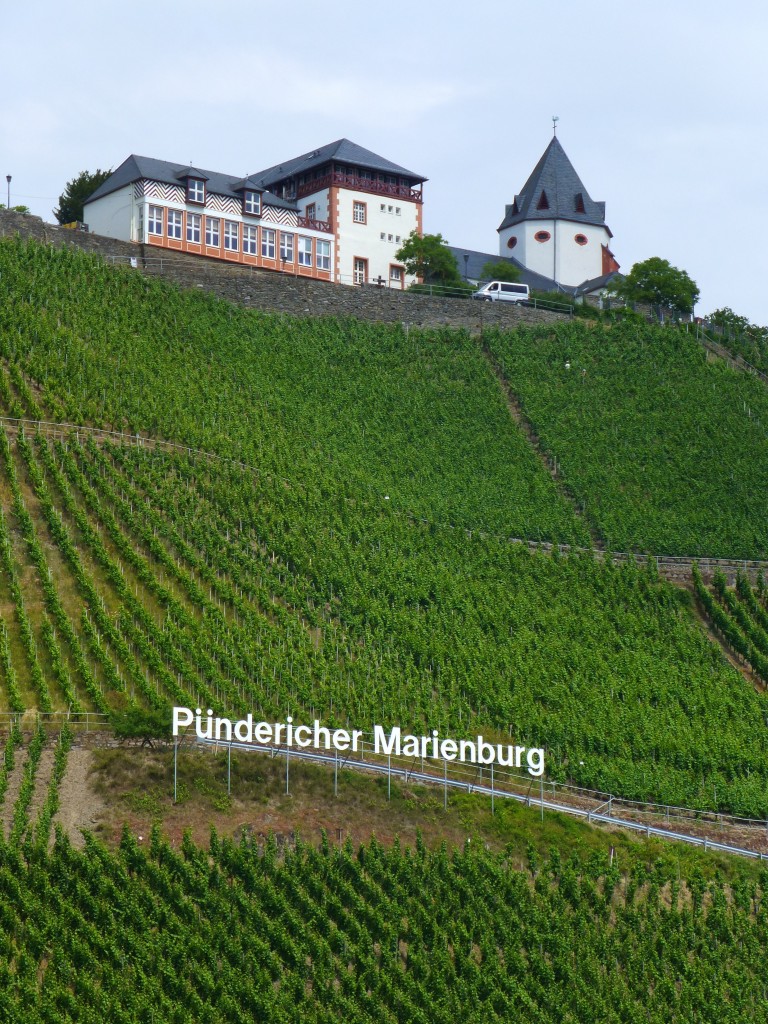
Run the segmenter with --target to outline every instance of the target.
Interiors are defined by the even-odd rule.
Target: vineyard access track
[[[610,551],[597,542],[590,548],[514,537],[493,535],[495,539],[506,543],[526,546],[530,551],[552,552],[556,550],[561,554],[590,554],[599,560],[610,560],[617,563],[634,562],[639,565],[655,564],[660,575],[673,582],[684,583],[691,579],[693,565],[697,564],[704,579],[710,579],[716,571],[721,572],[732,585],[738,572],[753,577],[761,573],[768,576],[768,560],[733,560],[703,556],[684,556]],[[0,423],[9,435],[15,437],[21,431],[29,435],[40,434],[51,439],[66,441],[69,437],[82,438],[89,437],[97,442],[122,444],[134,447],[180,453],[213,463],[231,465],[258,476],[262,473],[257,466],[175,442],[129,433],[75,424],[0,416]],[[393,515],[402,515],[414,522],[442,529],[462,529],[470,538],[476,535],[483,538],[491,536],[487,531],[433,522],[406,512],[393,511]],[[289,487],[292,481],[284,480]]]

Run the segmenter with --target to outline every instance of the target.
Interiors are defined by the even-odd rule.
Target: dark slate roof
[[[513,204],[507,205],[504,219],[498,231],[524,221],[540,219],[563,219],[571,221],[602,226],[611,234],[605,222],[605,203],[592,200],[556,136],[554,136],[519,194],[515,196]]]
[[[448,246],[455,259],[460,275],[465,277],[465,254],[470,258],[466,262],[466,277],[473,281],[480,281],[485,279],[481,269],[487,262],[498,263],[507,263],[517,268],[520,272],[520,281],[528,285],[532,289],[543,291],[557,291],[563,294],[570,294],[574,293],[574,288],[560,284],[549,278],[528,269],[518,260],[512,257],[501,256],[497,253],[487,253],[454,246]]]
[[[88,199],[86,203],[99,199],[137,180],[147,179],[177,186],[188,174],[205,178],[207,191],[225,196],[240,198],[240,188],[250,188],[259,191],[264,191],[262,186],[248,178],[238,179],[234,176],[212,171],[204,171],[192,168],[187,164],[172,163],[167,161],[139,156],[131,154]],[[266,205],[293,210],[297,208],[296,204],[266,192],[261,199]]]
[[[384,158],[346,139],[341,139],[314,150],[303,155],[266,169],[252,176],[257,179],[266,187],[284,179],[301,174],[333,161],[337,163],[346,164],[395,175],[410,179],[414,182],[423,182],[427,180],[424,176],[411,171]]]
[[[608,286],[615,279],[623,280],[623,275],[613,270],[612,272],[584,282],[576,287],[575,292],[576,295],[583,295],[598,291]]]

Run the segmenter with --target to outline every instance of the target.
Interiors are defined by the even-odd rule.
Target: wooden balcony
[[[321,232],[331,234],[333,233],[330,221],[323,221],[299,215],[297,219],[297,227]]]
[[[332,186],[337,186],[378,195],[402,199],[413,202],[419,203],[423,202],[421,187],[412,187],[408,185],[393,184],[357,175],[344,174],[337,171],[333,171],[321,177],[297,187],[297,198],[301,198]]]

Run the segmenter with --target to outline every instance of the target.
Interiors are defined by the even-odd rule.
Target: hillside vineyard
[[[342,727],[384,724],[418,734],[426,727],[467,739],[478,735],[547,749],[546,775],[625,796],[761,816],[767,814],[764,697],[726,663],[692,617],[685,594],[658,580],[652,567],[602,564],[587,554],[569,557],[533,555],[507,536],[586,542],[587,531],[510,416],[498,383],[477,341],[457,332],[406,332],[398,327],[260,315],[111,269],[81,254],[4,241],[0,248],[5,414],[74,420],[184,441],[249,464],[212,460],[190,453],[99,442],[67,431],[54,439],[15,432],[1,442],[7,607],[2,636],[6,707],[113,711],[131,707],[201,706],[226,715],[250,713],[277,722],[289,714]],[[631,357],[633,390],[657,374],[659,359],[683,361],[662,335],[646,366],[640,357],[657,335],[618,335]],[[569,326],[570,335],[532,338],[526,360],[574,345],[573,367],[586,360],[589,329]],[[705,364],[690,350],[694,370],[734,393],[754,383]],[[747,422],[737,411],[718,458],[725,460]],[[602,359],[619,360],[609,332],[600,331]],[[681,417],[699,404],[680,389]],[[504,357],[513,336],[491,340]],[[766,470],[756,447],[753,478]],[[555,386],[542,370],[542,394]],[[581,375],[564,389],[586,387]]]
[[[120,1024],[159,1018],[172,1024],[267,1021],[355,1022],[505,1022],[518,1019],[557,1024],[599,1020],[605,1022],[758,1022],[767,1020],[765,945],[765,883],[707,883],[699,873],[686,883],[661,866],[624,875],[598,858],[562,862],[555,850],[543,863],[533,856],[527,870],[514,870],[504,857],[472,852],[385,851],[374,841],[361,849],[299,846],[280,859],[273,843],[263,851],[213,836],[208,851],[186,841],[175,850],[155,830],[146,849],[126,830],[116,854],[90,839],[84,852],[75,851],[59,836],[51,852],[0,846],[0,1012],[7,1021],[45,1022],[106,1020]]]
[[[658,1022],[730,1024],[768,1020],[765,875],[761,865],[708,860],[669,845],[628,852],[616,836],[562,828],[582,854],[547,850],[546,824],[520,808],[528,861],[515,855],[497,808],[491,850],[472,836],[459,851],[345,842],[257,839],[259,825],[242,813],[236,839],[211,829],[209,844],[117,827],[111,847],[88,833],[71,844],[59,812],[85,713],[97,712],[117,724],[126,712],[151,712],[206,731],[302,727],[343,745],[365,729],[385,745],[451,739],[457,749],[528,750],[531,773],[629,797],[768,819],[768,708],[758,680],[768,675],[768,595],[764,579],[692,576],[690,592],[661,580],[654,566],[595,557],[589,545],[671,554],[765,557],[768,403],[761,383],[706,361],[694,341],[675,329],[572,324],[473,338],[466,333],[260,314],[111,268],[81,253],[3,239],[0,257],[0,720],[6,722],[0,780],[0,1018],[24,1024],[330,1022]],[[529,551],[528,540],[573,545],[572,553]],[[67,712],[70,724],[51,733],[50,712]]]

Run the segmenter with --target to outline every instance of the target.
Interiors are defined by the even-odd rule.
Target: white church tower
[[[513,257],[527,269],[551,279],[560,285],[573,287],[601,278],[618,271],[619,266],[609,247],[612,234],[605,221],[605,203],[592,200],[555,134],[520,192],[506,208],[505,218],[499,227],[499,255]]]

